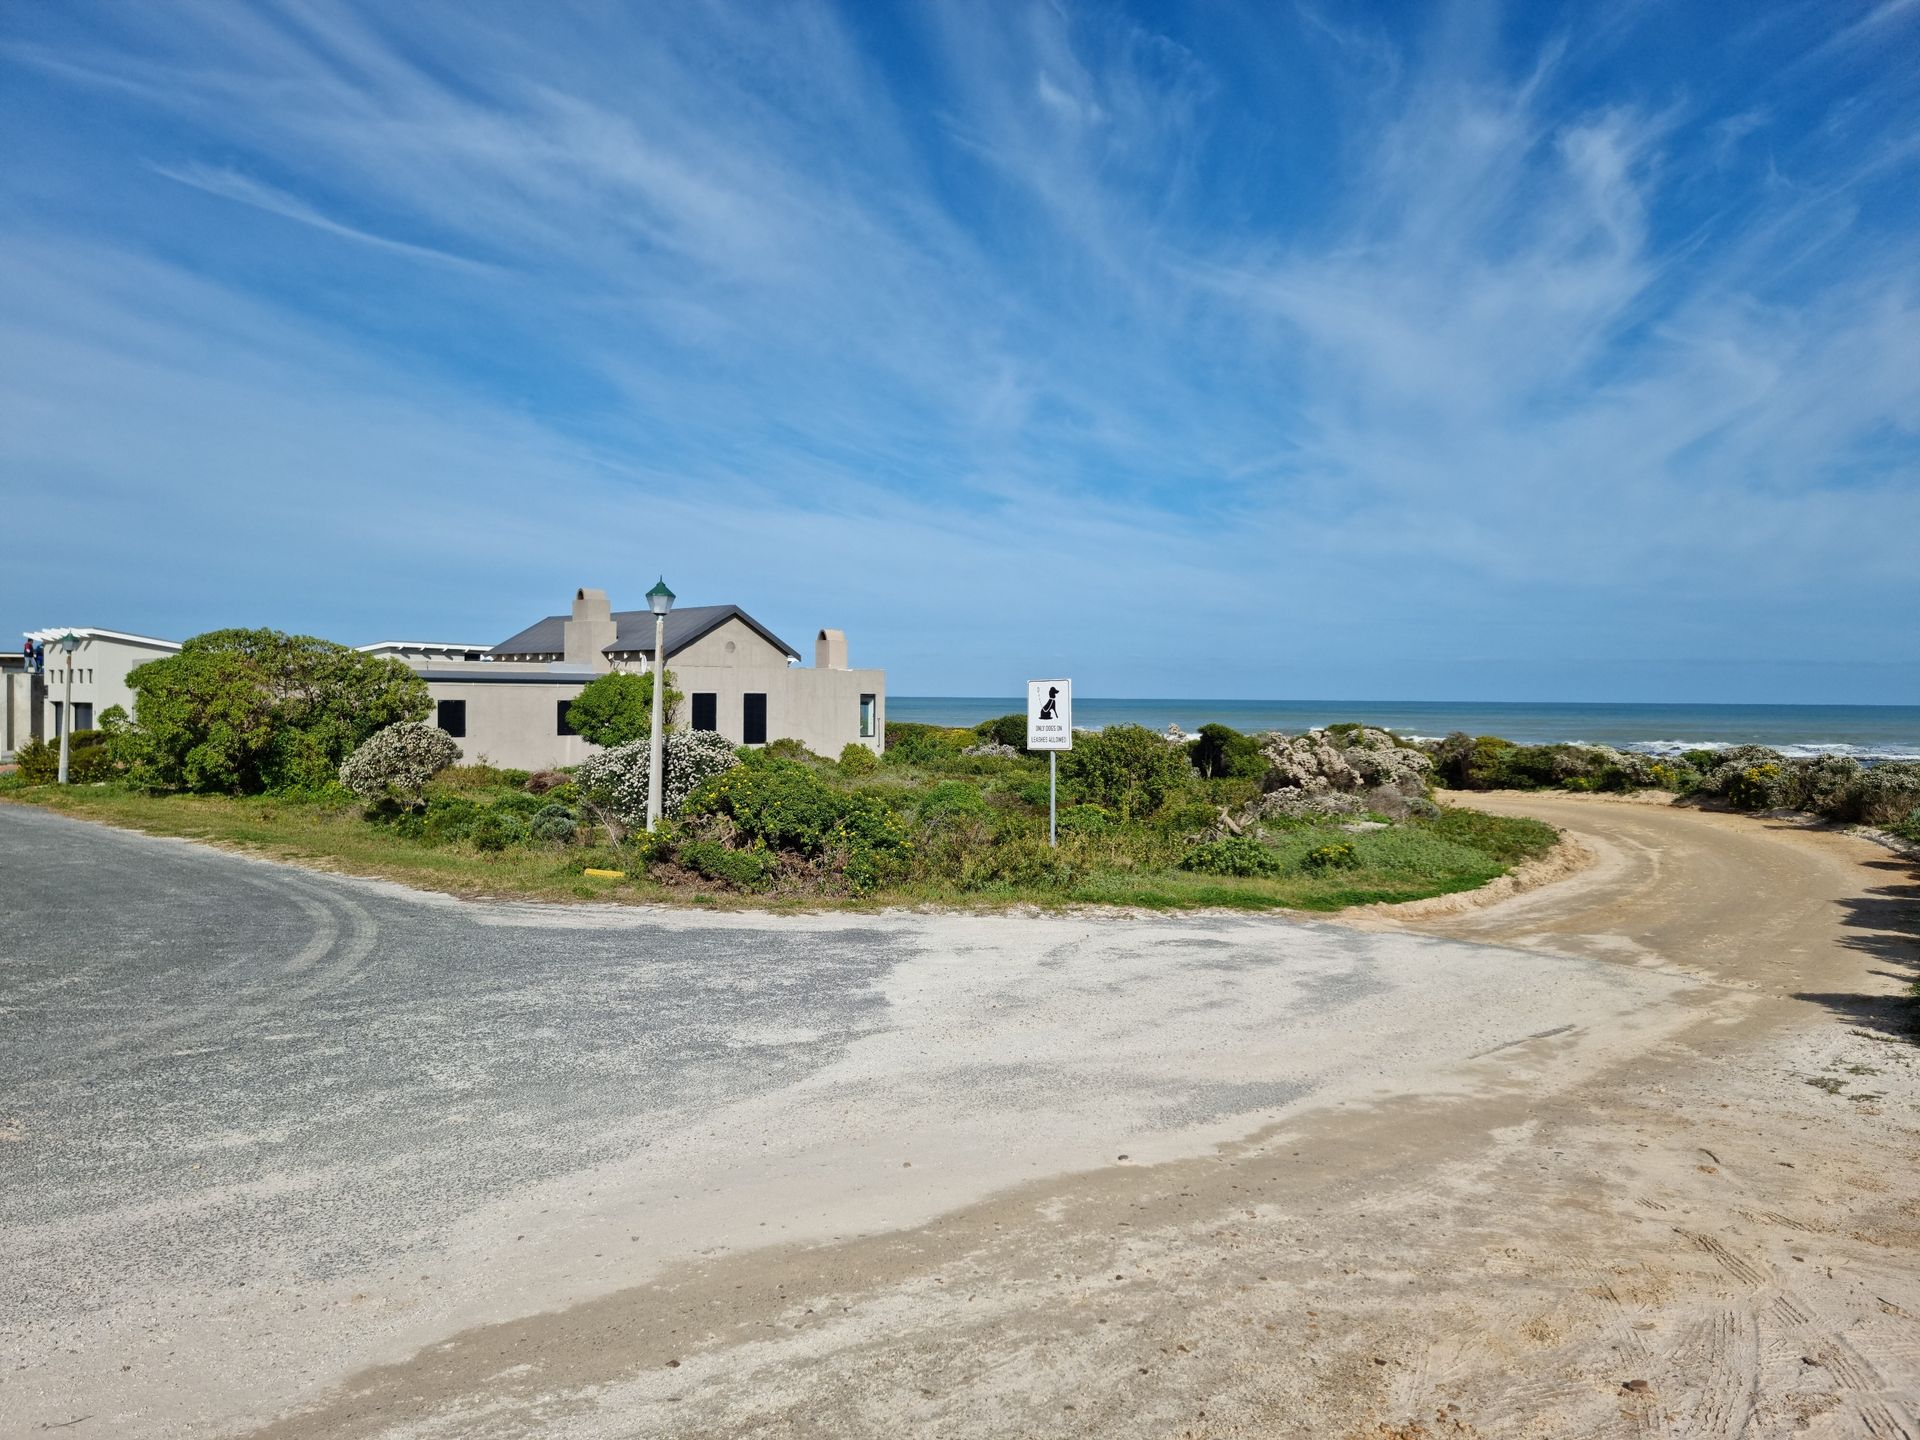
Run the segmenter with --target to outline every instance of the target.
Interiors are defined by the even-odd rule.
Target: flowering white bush
[[[1433,762],[1422,752],[1405,746],[1386,731],[1365,727],[1347,732],[1315,730],[1298,737],[1275,733],[1262,738],[1261,750],[1271,767],[1264,783],[1268,791],[1296,789],[1315,794],[1356,792],[1386,786],[1413,795],[1423,792]]]
[[[642,740],[609,749],[584,761],[576,772],[579,789],[628,826],[645,825],[650,773],[650,741]],[[718,733],[707,731],[675,731],[664,737],[663,813],[670,816],[679,812],[694,789],[706,779],[739,763],[733,745]]]
[[[1343,817],[1374,811],[1402,817],[1424,800],[1433,761],[1423,752],[1409,747],[1385,731],[1367,727],[1333,730],[1317,729],[1296,737],[1275,732],[1261,737],[1261,753],[1270,768],[1263,781],[1264,794],[1245,808],[1240,823],[1252,823],[1261,819]]]
[[[443,729],[420,722],[400,722],[379,730],[357,747],[339,767],[339,780],[349,791],[370,802],[393,800],[416,805],[426,784],[438,773],[460,758],[458,742]]]

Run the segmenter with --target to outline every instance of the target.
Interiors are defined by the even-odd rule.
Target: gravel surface
[[[261,861],[13,806],[0,807],[0,862],[13,904],[0,958],[1,1221],[10,1251],[0,1341],[15,1358],[0,1379],[0,1411],[25,1433],[90,1415],[80,1434],[187,1434],[239,1427],[310,1400],[364,1365],[397,1361],[459,1329],[604,1295],[686,1265],[776,1242],[820,1243],[906,1228],[1020,1182],[1195,1154],[1312,1105],[1361,1103],[1411,1089],[1443,1094],[1464,1058],[1586,1027],[1646,1043],[1691,988],[1688,978],[1569,958],[1541,985],[1542,958],[1509,948],[1266,918],[1118,918],[921,915],[774,917],[463,902]]]

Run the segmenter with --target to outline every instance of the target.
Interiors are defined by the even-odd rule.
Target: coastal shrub
[[[612,749],[651,737],[653,675],[650,668],[644,672],[610,672],[588,683],[567,708],[567,724],[574,732],[597,746]],[[667,674],[662,717],[663,731],[672,731],[676,708],[684,698],[674,687],[674,675],[670,669]]]
[[[575,779],[581,799],[606,811],[631,828],[645,825],[651,763],[649,736],[590,757],[577,768]],[[681,813],[690,795],[706,781],[740,764],[736,749],[722,736],[710,731],[675,731],[663,737],[663,813],[669,817]]]
[[[510,808],[496,805],[482,808],[469,827],[465,838],[477,848],[484,851],[497,852],[525,842],[531,837],[531,818]]]
[[[1048,805],[1051,792],[1049,782],[1045,779],[1034,779],[1017,782],[1009,787],[1006,792],[1028,806],[1044,809]]]
[[[1314,793],[1350,793],[1391,787],[1409,795],[1423,794],[1434,766],[1431,758],[1421,750],[1404,744],[1388,732],[1363,725],[1319,728],[1296,737],[1276,732],[1263,737],[1260,748],[1268,768],[1262,784],[1269,791],[1296,789]]]
[[[83,729],[73,731],[68,738],[69,782],[75,784],[91,784],[116,778],[117,770],[109,735],[101,730]],[[22,783],[36,785],[57,783],[58,778],[59,742],[29,740],[22,743],[15,752],[16,772]]]
[[[780,758],[802,762],[818,762],[824,758],[812,752],[802,741],[792,737],[779,737],[767,743],[761,748],[763,753]]]
[[[1756,745],[1741,745],[1706,753],[1711,759],[1704,772],[1700,791],[1707,795],[1724,797],[1729,789],[1746,771],[1763,765],[1784,766],[1787,758],[1772,748]]]
[[[1920,845],[1920,805],[1916,805],[1907,815],[1904,820],[1895,823],[1887,827],[1895,836]],[[1916,984],[1916,994],[1920,996],[1920,984]]]
[[[23,783],[35,785],[54,783],[57,778],[58,758],[58,747],[39,739],[29,739],[18,746],[15,752],[16,773]]]
[[[1127,819],[1143,818],[1158,810],[1170,794],[1188,781],[1192,773],[1183,748],[1170,743],[1164,737],[1138,725],[1118,725],[1074,735],[1074,748],[1059,755],[1060,778],[1080,800],[1099,805]]]
[[[1185,793],[1175,795],[1153,818],[1152,824],[1155,830],[1164,836],[1183,838],[1200,835],[1211,830],[1219,823],[1221,808],[1202,796]]]
[[[1282,857],[1269,847],[1248,836],[1229,836],[1204,842],[1189,849],[1178,862],[1181,869],[1206,874],[1243,877],[1271,876],[1279,874],[1286,868]]]
[[[1027,734],[1027,718],[1024,712],[1015,712],[982,722],[974,727],[974,733],[981,741],[1011,747],[1017,751],[1024,751]]]
[[[1878,827],[1910,821],[1920,801],[1920,762],[1890,762],[1864,769],[1847,800],[1847,814],[1835,817]]]
[[[1359,862],[1358,850],[1352,842],[1340,841],[1320,845],[1306,852],[1300,861],[1304,869],[1315,870],[1356,867]]]
[[[963,781],[950,780],[940,782],[929,789],[918,803],[917,812],[922,821],[933,825],[963,817],[982,816],[989,813],[991,807],[977,788]]]
[[[722,817],[731,821],[738,838],[746,844],[787,851],[820,862],[825,869],[840,875],[856,891],[869,889],[904,860],[909,847],[905,827],[887,804],[870,791],[847,793],[834,788],[808,767],[788,759],[755,752],[748,760],[703,782],[687,803],[688,814]]]
[[[1107,810],[1096,804],[1069,805],[1057,813],[1057,826],[1061,833],[1091,837],[1112,835],[1118,827],[1115,817]]]
[[[883,763],[896,766],[917,766],[935,768],[953,761],[977,738],[972,730],[936,726],[911,722],[888,721],[885,728],[886,742]]]
[[[531,817],[528,826],[530,836],[533,840],[554,843],[571,842],[578,833],[579,818],[575,812],[564,804],[549,803]]]
[[[426,784],[460,757],[459,743],[443,729],[422,722],[406,721],[386,727],[364,740],[341,765],[337,774],[341,784],[353,794],[370,803],[386,802],[411,807],[419,806]]]
[[[1577,793],[1599,791],[1626,792],[1654,787],[1687,794],[1700,783],[1700,771],[1683,756],[1655,756],[1598,745],[1571,744],[1520,745],[1496,736],[1470,736],[1456,731],[1430,747],[1436,780],[1449,788],[1470,790],[1562,788]]]
[[[330,788],[344,759],[366,738],[396,722],[422,720],[431,706],[425,681],[399,660],[368,655],[332,642],[263,629],[228,629],[191,637],[177,653],[136,667],[127,678],[135,694],[136,729],[130,742],[138,781],[158,788],[242,794]]]
[[[1789,788],[1790,772],[1787,766],[1777,761],[1743,767],[1730,774],[1723,783],[1720,792],[1730,805],[1743,809],[1768,809],[1786,805],[1791,798]]]
[[[880,758],[872,749],[856,741],[844,746],[839,758],[839,765],[842,773],[850,778],[859,778],[872,774],[880,767]]]
[[[739,889],[752,889],[764,883],[771,869],[768,857],[764,851],[731,848],[714,840],[694,839],[681,842],[674,850],[674,857],[678,863],[708,879],[724,883]]]
[[[1218,723],[1208,723],[1201,726],[1195,739],[1187,747],[1189,761],[1200,776],[1208,779],[1232,777],[1257,778],[1263,776],[1268,768],[1257,738]]]
[[[538,796],[547,794],[564,786],[572,784],[572,777],[560,770],[544,769],[531,773],[524,782],[524,787],[528,793]]]

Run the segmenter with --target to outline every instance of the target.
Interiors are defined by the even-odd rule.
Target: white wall
[[[103,711],[117,704],[133,715],[135,697],[126,682],[127,674],[139,665],[177,653],[178,647],[162,641],[83,636],[81,645],[72,655],[72,699],[76,712],[88,717],[87,725],[96,726]],[[67,655],[52,643],[45,643],[45,670],[44,737],[51,742],[60,731],[55,721],[66,700]]]

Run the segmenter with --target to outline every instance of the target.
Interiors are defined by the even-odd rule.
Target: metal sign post
[[[1057,753],[1072,748],[1071,694],[1072,684],[1070,679],[1030,680],[1028,687],[1026,748],[1030,751],[1045,751],[1049,753],[1049,845],[1057,847]]]

